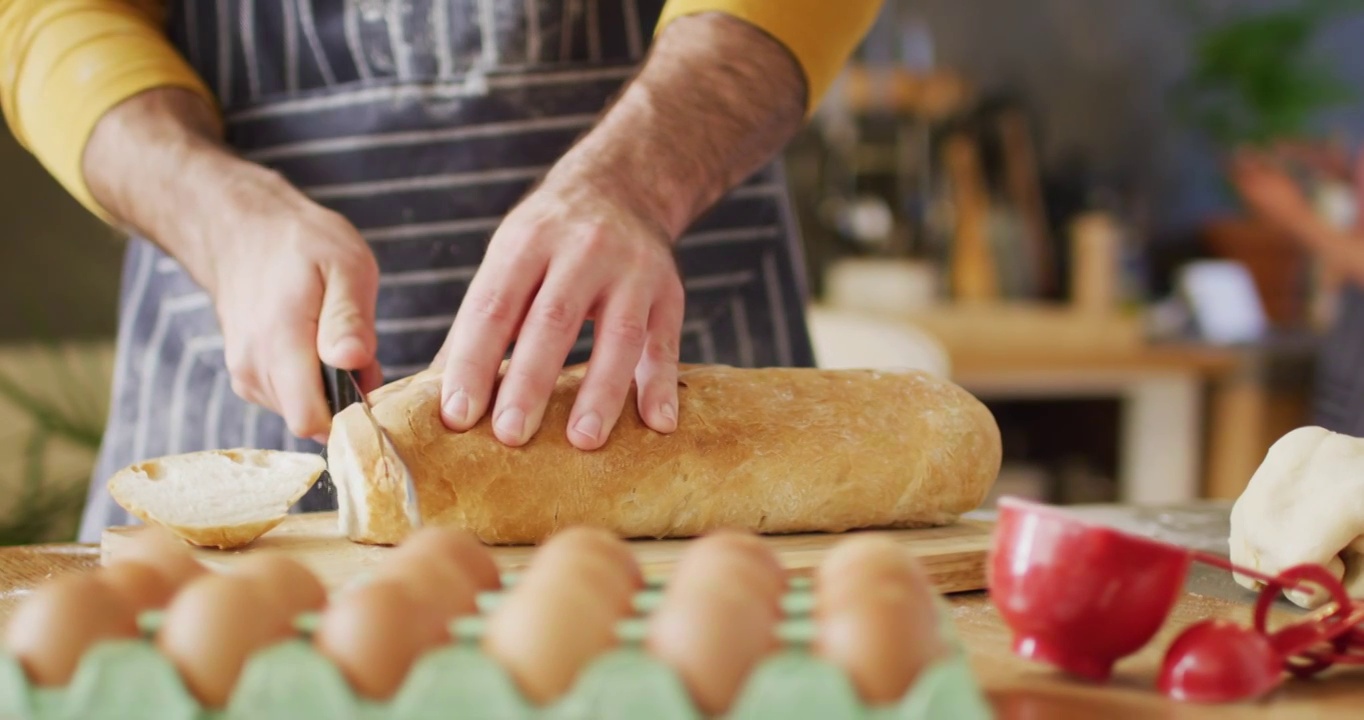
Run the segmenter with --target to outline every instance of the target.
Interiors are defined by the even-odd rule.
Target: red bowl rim
[[[1044,516],[1052,520],[1091,532],[1107,532],[1138,544],[1150,546],[1155,549],[1186,554],[1191,553],[1188,549],[1176,544],[1150,538],[1080,517],[1066,511],[1061,507],[1011,495],[1004,495],[999,498],[996,503],[1001,515],[1007,510],[1019,515],[1033,515]]]

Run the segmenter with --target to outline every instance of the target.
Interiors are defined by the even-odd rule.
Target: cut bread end
[[[339,532],[354,543],[376,545],[397,545],[415,529],[404,510],[408,493],[396,472],[390,472],[377,436],[360,406],[356,403],[334,416],[328,446],[328,462],[337,502]]]
[[[191,545],[228,549],[246,546],[283,522],[291,507],[313,486],[327,466],[323,458],[317,454],[272,450],[234,449],[193,452],[140,462],[118,471],[108,482],[109,493],[120,506],[146,524],[161,526]]]

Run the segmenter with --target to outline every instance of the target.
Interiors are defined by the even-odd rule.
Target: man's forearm
[[[274,173],[235,157],[221,142],[222,129],[216,113],[202,98],[183,89],[167,88],[143,92],[117,105],[100,120],[86,147],[83,162],[85,179],[93,196],[123,228],[152,240],[192,270],[203,266],[208,247],[201,219],[232,217],[222,210],[232,200],[233,190],[249,183],[270,182]],[[203,284],[208,278],[196,277]]]
[[[700,213],[769,160],[789,142],[803,123],[807,88],[799,65],[781,44],[751,25],[727,15],[711,13],[676,19],[659,37],[641,71],[599,123],[551,172],[546,184],[560,181],[591,184],[595,190],[610,193],[655,220],[675,240]]]

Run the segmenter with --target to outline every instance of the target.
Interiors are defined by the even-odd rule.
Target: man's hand
[[[585,451],[602,447],[619,418],[632,379],[638,384],[639,415],[656,432],[672,432],[678,421],[676,376],[684,300],[671,245],[703,210],[773,157],[798,130],[804,117],[806,88],[801,68],[784,47],[763,32],[733,17],[716,13],[678,18],[661,34],[641,72],[592,131],[557,163],[542,183],[507,218],[495,234],[435,364],[443,366],[442,418],[450,429],[467,431],[490,411],[495,435],[507,445],[523,445],[537,432],[552,388],[585,318],[595,320],[595,345],[567,427],[568,441]],[[496,382],[503,354],[514,339],[515,349],[502,383]]]
[[[1241,150],[1233,159],[1230,174],[1230,179],[1240,195],[1252,211],[1274,225],[1290,232],[1296,232],[1313,212],[1309,202],[1296,182],[1270,158],[1250,150]]]
[[[683,316],[684,295],[667,233],[648,219],[613,202],[606,193],[580,186],[542,189],[510,213],[490,242],[487,257],[469,288],[442,354],[451,388],[442,413],[455,427],[468,428],[485,412],[508,343],[516,337],[514,353],[496,395],[492,416],[495,435],[507,445],[523,445],[540,425],[549,395],[586,319],[594,320],[595,349],[568,425],[572,444],[590,450],[601,446],[620,417],[632,378],[638,383],[638,409],[645,422],[660,433],[676,429],[678,344]]]
[[[277,176],[253,178],[224,199],[228,212],[213,228],[207,228],[205,286],[213,297],[224,339],[225,357],[234,392],[246,400],[280,413],[293,434],[325,443],[331,417],[321,385],[320,359],[336,367],[361,370],[363,389],[371,389],[381,383],[381,371],[376,361],[375,312],[379,270],[370,249],[355,229],[340,215],[315,205]]]
[[[233,391],[242,398],[281,414],[293,434],[325,442],[331,420],[322,386],[319,359],[340,368],[360,370],[366,390],[382,381],[375,357],[374,313],[378,281],[377,265],[365,241],[344,218],[310,201],[276,173],[233,156],[218,143],[216,124],[208,108],[194,96],[179,90],[156,90],[130,99],[109,112],[100,122],[87,147],[84,162],[87,180],[97,200],[119,221],[165,248],[212,297],[221,328]]]

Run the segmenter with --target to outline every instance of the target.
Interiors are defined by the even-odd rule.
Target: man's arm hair
[[[798,63],[782,45],[752,25],[721,13],[706,13],[677,19],[660,35],[641,70],[593,130],[584,137],[551,172],[547,185],[566,173],[576,182],[589,182],[651,218],[675,239],[704,209],[768,161],[795,135],[804,120],[807,89]]]
[[[815,61],[797,54],[766,28],[722,10],[674,16],[660,32],[641,70],[597,124],[549,173],[546,185],[563,178],[571,183],[587,183],[653,219],[674,241],[707,207],[766,164],[798,133],[818,95],[828,86],[828,68],[819,71],[816,88],[809,81]],[[818,68],[847,58],[821,48]],[[850,33],[864,33],[874,15],[872,11],[860,25],[850,25]],[[830,41],[848,51],[855,42],[834,37]],[[747,0],[747,4],[771,9],[771,1]],[[880,0],[853,0],[873,8],[880,7]]]
[[[177,88],[155,88],[130,97],[104,114],[90,136],[83,158],[84,178],[92,197],[116,226],[149,239],[187,266],[200,268],[201,253],[206,252],[203,218],[222,218],[221,208],[234,188],[245,182],[267,180],[273,173],[238,158],[223,144],[221,123],[213,107],[196,94]]]

